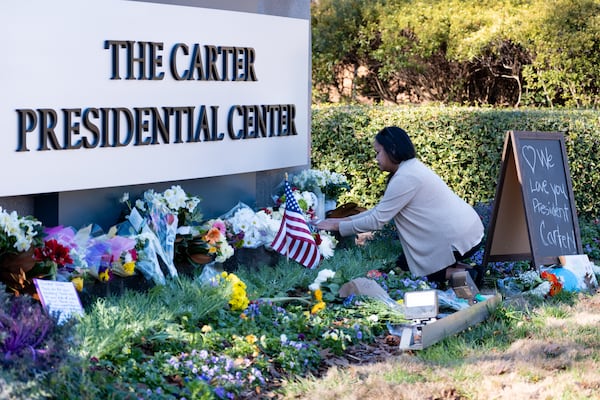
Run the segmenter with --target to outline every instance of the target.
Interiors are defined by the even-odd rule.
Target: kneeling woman
[[[468,266],[458,263],[474,254],[481,245],[484,229],[480,217],[471,206],[455,194],[438,175],[416,158],[414,146],[407,133],[399,127],[385,127],[375,136],[374,145],[376,159],[381,170],[390,173],[385,193],[377,205],[371,209],[350,217],[324,219],[316,224],[319,229],[337,231],[343,236],[378,230],[393,219],[401,242],[403,253],[398,260],[398,266],[420,277],[426,276],[431,281],[442,284],[455,272],[463,270]]]

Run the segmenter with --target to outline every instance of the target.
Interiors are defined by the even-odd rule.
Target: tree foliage
[[[315,102],[328,101],[406,103],[438,102],[475,105],[598,106],[598,71],[595,67],[600,60],[600,0],[498,0],[320,0],[312,3],[313,71],[314,98]]]

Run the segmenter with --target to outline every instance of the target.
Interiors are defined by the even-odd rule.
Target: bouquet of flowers
[[[27,216],[23,217],[18,215],[15,210],[9,213],[0,206],[0,256],[7,254],[15,254],[28,251],[33,248],[38,247],[42,245],[42,226],[41,222],[31,216]]]
[[[226,231],[226,225],[224,221],[219,218],[208,221],[199,227],[192,227],[181,235],[181,239],[178,243],[177,251],[193,262],[197,263],[194,259],[194,254],[199,254],[206,255],[212,258],[214,257],[214,261],[221,263],[228,259],[234,254],[234,250],[227,240]]]
[[[43,242],[41,222],[30,216],[21,217],[14,211],[9,213],[0,207],[0,279],[13,293],[18,294],[22,292],[34,293],[33,283],[27,275],[35,266],[36,261],[33,257],[33,253],[35,248],[42,246]]]
[[[36,271],[40,278],[48,278],[56,281],[56,279],[59,269],[64,268],[73,263],[73,260],[70,255],[70,249],[57,241],[56,239],[49,239],[44,242],[44,247],[34,248],[34,257],[36,261],[36,265],[32,271]]]
[[[191,225],[202,223],[202,214],[200,208],[198,207],[201,200],[199,197],[188,195],[179,185],[175,185],[163,192],[156,192],[152,189],[145,191],[140,199],[137,199],[134,203],[135,208],[137,208],[141,215],[148,215],[159,205],[164,206],[165,211],[178,217],[178,226]],[[128,193],[124,193],[120,201],[128,206],[131,211],[131,206]]]
[[[150,256],[155,254],[163,260],[171,276],[177,276],[177,270],[174,264],[175,250],[175,244],[178,234],[182,237],[186,236],[191,228],[199,226],[202,222],[202,215],[199,208],[200,198],[188,195],[180,186],[176,185],[160,193],[150,189],[143,193],[142,198],[135,201],[133,209],[130,205],[128,192],[123,195],[121,202],[126,204],[131,211],[128,218],[136,228],[135,234],[145,233],[147,246]],[[161,269],[157,265],[149,271],[154,279],[162,282],[163,278],[158,273]],[[132,222],[132,215],[135,221],[141,216],[144,222]],[[147,264],[145,270],[149,270]]]
[[[95,237],[90,237],[88,243],[86,253],[87,272],[95,278],[105,282],[110,280],[113,275],[124,277],[133,275],[135,268],[135,263],[137,260],[136,239],[129,237],[117,235],[113,232]]]
[[[556,275],[546,270],[542,271],[541,273],[536,270],[527,270],[513,277],[508,277],[498,280],[498,286],[503,296],[510,297],[519,294],[533,295],[539,297],[551,297],[556,295],[562,290],[563,284]]]
[[[309,221],[315,218],[316,208],[318,204],[318,200],[316,195],[312,192],[307,190],[302,191],[297,187],[292,187],[292,192],[297,202],[305,217]],[[285,205],[286,201],[286,197],[284,193],[275,199],[276,207],[279,208]]]
[[[316,190],[317,188],[328,198],[333,199],[337,199],[343,192],[348,190],[350,186],[345,175],[327,170],[308,169],[300,172],[292,176],[292,183],[297,186],[301,190]]]
[[[234,237],[241,238],[242,242],[241,247],[250,248],[257,248],[264,245],[270,245],[274,239],[278,231],[281,222],[282,216],[281,212],[270,208],[263,208],[256,212],[243,203],[240,203],[223,217],[226,223],[230,237]]]

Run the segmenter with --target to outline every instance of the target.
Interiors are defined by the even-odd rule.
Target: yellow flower
[[[105,270],[99,273],[98,275],[98,279],[103,282],[107,282],[110,280],[110,276],[109,271],[110,270],[106,269]]]
[[[249,301],[244,292],[243,294],[233,295],[229,302],[230,306],[231,306],[231,310],[235,311],[238,310],[244,310],[248,307]]]
[[[247,343],[252,344],[256,343],[258,339],[255,335],[251,334],[250,334],[245,337]]]
[[[231,284],[232,294],[229,303],[232,311],[241,310],[245,310],[249,304],[249,300],[245,291],[246,287],[245,283],[239,279],[236,275],[232,273],[228,274],[225,272],[221,275]]]
[[[77,291],[81,292],[83,288],[84,282],[82,278],[80,277],[76,277],[71,280],[71,281],[74,285]]]
[[[209,325],[205,325],[201,328],[201,332],[203,333],[207,333],[212,331],[212,327]]]
[[[317,303],[311,308],[311,314],[316,314],[326,308],[326,303],[322,301],[321,301]]]
[[[127,275],[132,275],[134,274],[135,267],[135,263],[134,261],[130,261],[123,264],[123,269]]]
[[[318,289],[314,291],[314,297],[317,302],[322,302],[323,297],[322,290],[320,289]]]

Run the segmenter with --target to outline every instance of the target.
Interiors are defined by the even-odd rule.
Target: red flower
[[[540,275],[542,279],[544,279],[550,282],[551,283],[551,287],[549,293],[550,296],[554,296],[559,293],[562,289],[563,286],[555,274],[550,273],[546,271],[542,271]]]
[[[60,266],[64,266],[71,263],[72,265],[73,261],[69,254],[69,249],[56,241],[55,238],[44,242],[44,247],[34,249],[34,256],[37,261],[50,261],[55,263]]]
[[[366,275],[367,277],[372,279],[377,278],[379,278],[383,276],[382,272],[378,270],[374,269],[369,271],[368,271]]]

